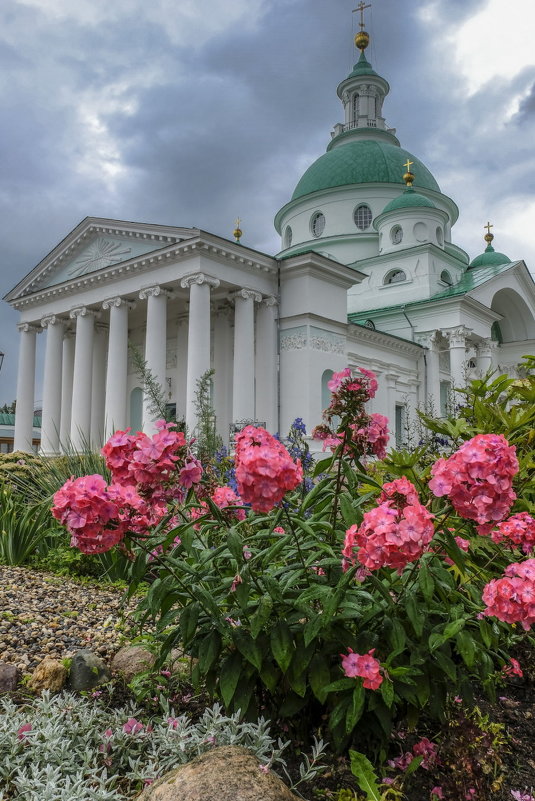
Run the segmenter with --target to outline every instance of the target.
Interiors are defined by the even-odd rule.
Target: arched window
[[[333,374],[334,374],[332,370],[325,370],[322,375],[321,384],[321,396],[322,410],[326,409],[329,405],[331,401],[331,391],[328,386],[328,382],[332,379]]]
[[[398,283],[402,282],[406,280],[406,275],[403,270],[395,269],[386,274],[384,281],[384,285],[389,285]]]
[[[441,281],[449,286],[453,286],[453,281],[451,276],[449,272],[447,270],[443,270],[441,273],[440,279]]]
[[[284,237],[284,247],[289,249],[290,245],[291,247],[293,234],[291,226],[287,226],[285,230]]]
[[[358,121],[359,111],[359,95],[357,92],[353,97],[353,121],[356,122]]]
[[[391,229],[390,234],[391,242],[395,245],[400,244],[403,238],[403,230],[400,225],[396,225]]]
[[[137,387],[130,392],[130,427],[133,432],[139,431],[142,429],[143,407],[143,392],[141,388]]]
[[[312,235],[316,238],[320,237],[323,233],[325,228],[325,217],[322,212],[317,212],[312,216],[310,224],[310,228]]]
[[[365,230],[370,227],[373,217],[372,212],[370,208],[367,204],[361,204],[356,207],[353,215],[355,226],[360,230]]]
[[[499,344],[503,344],[503,338],[499,322],[495,321],[491,327],[491,339]]]

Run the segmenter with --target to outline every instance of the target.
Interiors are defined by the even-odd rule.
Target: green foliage
[[[39,468],[41,464],[40,457],[33,453],[29,453],[18,451],[5,454],[0,454],[0,483],[8,484],[15,489],[28,486],[32,490],[38,478]]]
[[[203,461],[212,458],[218,449],[222,447],[223,441],[216,431],[216,419],[211,397],[213,378],[215,371],[211,368],[196,381],[195,402],[196,425],[193,432],[196,439],[195,445],[197,454]]]
[[[133,344],[129,343],[129,350],[135,371],[141,379],[143,383],[143,393],[146,400],[148,400],[148,409],[155,419],[163,419],[167,422],[176,422],[176,415],[172,412],[166,401],[164,387],[159,383],[150,369],[140,350]]]
[[[31,555],[43,548],[46,543],[50,544],[59,530],[51,518],[48,508],[44,505],[29,505],[20,494],[14,491],[9,483],[0,484],[0,562],[9,565],[20,565],[28,561]]]

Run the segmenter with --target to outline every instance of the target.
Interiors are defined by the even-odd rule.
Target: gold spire
[[[403,165],[406,170],[405,175],[404,173],[403,178],[408,188],[412,188],[413,183],[415,178],[414,174],[410,171],[410,167],[415,163],[408,158],[406,163]]]
[[[357,8],[353,10],[353,13],[360,12],[360,23],[359,21],[360,30],[355,37],[355,45],[362,52],[368,47],[370,36],[364,29],[364,11],[367,9],[372,7],[371,4],[366,5],[365,0],[361,0]]]
[[[240,240],[243,234],[243,232],[240,227],[241,223],[241,218],[238,217],[235,222],[235,229],[233,232],[233,236],[234,236],[237,243],[240,244]]]
[[[494,227],[494,226],[489,223],[491,222],[487,222],[487,223],[484,227],[487,231],[487,232],[484,237],[485,241],[490,245],[494,239],[494,235],[491,233],[490,229]]]

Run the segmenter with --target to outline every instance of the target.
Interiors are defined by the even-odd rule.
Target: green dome
[[[489,244],[483,253],[473,259],[468,268],[471,269],[481,267],[486,267],[503,265],[511,262],[511,259],[502,253],[495,251],[491,244]]]
[[[408,187],[402,194],[388,203],[383,210],[382,214],[395,210],[414,207],[424,207],[437,208],[435,204],[426,197],[416,192],[412,187]]]
[[[358,62],[354,66],[353,70],[348,77],[349,78],[357,77],[363,75],[370,75],[380,77],[373,69],[371,65],[367,60],[364,55],[364,51],[362,51]]]
[[[407,151],[390,143],[364,139],[359,139],[342,144],[328,151],[314,162],[306,171],[298,183],[292,197],[293,200],[321,190],[357,184],[376,183],[390,183],[403,185],[404,163],[409,159],[414,163],[415,184],[419,187],[440,193],[439,186],[431,173],[421,161]]]

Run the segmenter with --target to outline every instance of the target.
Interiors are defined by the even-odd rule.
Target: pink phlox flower
[[[422,768],[428,770],[437,762],[438,746],[427,738],[423,737],[420,741],[415,744],[412,749],[414,756],[422,756],[423,758],[421,764]]]
[[[270,770],[270,769],[269,765],[265,764],[260,764],[258,767],[260,771],[264,773],[264,774],[268,774]]]
[[[370,650],[367,654],[361,655],[348,648],[348,654],[341,654],[342,663],[342,667],[346,676],[352,678],[360,677],[364,679],[363,684],[364,688],[375,690],[379,688],[383,681],[382,669],[379,661],[373,656],[375,649]]]
[[[183,487],[190,489],[195,484],[199,483],[201,479],[203,471],[201,464],[198,460],[192,458],[179,470],[179,478]]]
[[[389,760],[387,764],[391,767],[397,769],[401,771],[405,771],[413,761],[414,755],[410,752],[405,752],[400,756],[393,759]]]
[[[522,678],[524,674],[518,661],[514,658],[509,658],[509,664],[504,666],[502,669],[502,674],[506,676],[512,676],[514,675]]]
[[[282,535],[285,534],[285,530],[283,527],[279,526],[278,526],[273,529],[273,533]]]
[[[511,794],[515,801],[535,801],[535,797],[529,792],[522,793],[520,790],[511,790]]]
[[[332,378],[328,381],[327,385],[330,391],[334,393],[338,391],[342,385],[344,381],[352,376],[352,368],[346,366],[342,371],[333,373]]]
[[[495,530],[491,532],[491,537],[494,542],[499,543],[503,542],[508,545],[518,547],[527,554],[535,549],[535,520],[526,512],[522,512],[513,515],[497,525]]]
[[[486,605],[483,615],[493,616],[506,623],[520,623],[527,632],[535,621],[535,559],[531,558],[521,563],[512,563],[505,570],[503,578],[493,579],[485,586],[482,596],[483,600]]]
[[[243,558],[247,561],[251,559],[252,555],[252,553],[250,549],[245,545],[243,547]]]
[[[17,739],[19,740],[23,740],[27,739],[26,737],[26,733],[32,731],[32,726],[29,722],[20,727],[17,732]]]
[[[436,798],[440,801],[444,798],[444,794],[443,790],[441,786],[436,786],[432,788],[431,793],[431,801],[435,801]]]
[[[220,509],[225,510],[233,506],[238,506],[242,504],[242,500],[234,491],[230,486],[222,486],[215,489],[211,497],[213,501]],[[236,520],[244,520],[246,516],[246,509],[234,509],[229,512]]]
[[[144,731],[144,725],[134,718],[129,718],[122,728],[124,733],[129,734],[134,734]]]
[[[238,585],[244,583],[242,578],[238,573],[234,578],[230,588],[230,592],[235,592]]]

